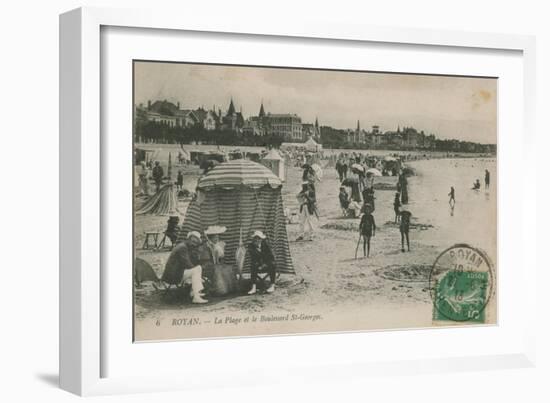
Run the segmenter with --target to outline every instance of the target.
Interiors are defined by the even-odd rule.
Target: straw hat
[[[265,239],[266,237],[266,235],[261,231],[258,230],[253,233],[253,238],[258,237],[261,239]]]
[[[219,235],[226,232],[226,227],[224,226],[210,226],[204,231],[206,235]]]
[[[200,241],[201,239],[201,234],[199,232],[195,231],[190,231],[187,235],[187,239],[188,239],[192,236],[194,236],[198,238]]]

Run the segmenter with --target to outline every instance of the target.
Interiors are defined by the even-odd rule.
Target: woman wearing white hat
[[[225,253],[225,242],[219,239],[219,235],[220,235],[226,232],[226,226],[210,226],[204,231],[207,241],[207,245],[211,252],[214,264],[222,263]]]
[[[313,217],[316,208],[315,203],[315,194],[308,182],[303,182],[301,192],[296,196],[300,203],[300,235],[297,239],[297,241],[305,240],[310,241],[312,240],[314,231]]]
[[[254,232],[252,241],[248,248],[250,258],[251,270],[251,276],[252,286],[248,294],[253,296],[257,291],[258,273],[268,273],[270,278],[270,285],[266,292],[271,294],[275,289],[276,269],[274,256],[266,240],[266,235],[260,230]]]

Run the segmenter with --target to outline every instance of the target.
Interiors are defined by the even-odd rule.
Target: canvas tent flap
[[[175,189],[172,184],[166,184],[154,195],[147,200],[135,213],[139,215],[149,214],[156,215],[175,215],[180,212],[177,207],[177,198]]]
[[[260,230],[266,234],[276,260],[277,271],[281,273],[295,274],[289,247],[281,189],[282,182],[270,170],[259,164],[244,160],[236,160],[224,163],[211,170],[199,181],[197,198],[191,201],[185,215],[179,234],[177,243],[183,241],[190,231],[197,231],[201,233],[210,226],[217,225],[226,227],[227,231],[220,235],[220,239],[226,242],[225,253],[225,263],[236,265],[235,256],[242,232],[243,242],[247,247],[255,230]],[[243,272],[250,272],[249,257],[247,253]]]
[[[276,260],[278,272],[282,273],[295,274],[289,248],[282,198],[280,188],[274,189],[269,186],[265,186],[261,189],[243,188],[241,190],[217,188],[204,193],[204,198],[200,204],[195,199],[191,202],[187,210],[178,238],[178,242],[184,240],[188,232],[193,231],[203,232],[208,226],[218,225],[225,226],[228,230],[223,234],[219,238],[226,242],[225,255],[225,261],[229,264],[236,265],[235,256],[239,243],[241,229],[245,246],[249,245],[253,232],[261,229],[266,235]],[[244,266],[244,272],[250,272],[250,267],[249,257],[247,253]]]

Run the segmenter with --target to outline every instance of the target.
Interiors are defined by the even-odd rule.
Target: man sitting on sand
[[[248,293],[249,296],[257,293],[258,273],[268,273],[270,278],[270,285],[266,292],[269,293],[273,293],[275,289],[276,269],[275,258],[267,242],[265,234],[261,231],[254,231],[252,242],[248,245],[248,251],[250,258],[252,287]]]
[[[200,304],[209,302],[201,297],[205,296],[202,293],[203,288],[202,273],[202,267],[199,263],[200,259],[199,246],[201,243],[201,234],[195,231],[190,231],[187,236],[187,239],[175,246],[171,252],[165,265],[165,269],[161,280],[171,285],[178,285],[191,284],[191,289],[190,294],[193,303]]]

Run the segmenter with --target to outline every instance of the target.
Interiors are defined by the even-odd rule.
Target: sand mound
[[[396,184],[386,183],[382,183],[384,182],[380,183],[375,183],[373,186],[374,190],[382,190],[393,191],[397,191],[397,187]]]
[[[432,266],[426,265],[419,265],[414,264],[410,265],[396,265],[380,268],[375,270],[375,274],[380,277],[394,281],[411,282],[428,282]]]
[[[359,229],[359,221],[358,219],[350,220],[352,219],[348,220],[343,220],[336,222],[330,222],[325,224],[321,226],[321,229],[337,230],[346,231],[352,231],[357,232]]]
[[[425,230],[427,230],[431,228],[434,228],[434,226],[430,224],[418,223],[410,223],[409,226],[410,229]],[[393,221],[386,221],[388,222],[384,223],[384,227],[393,227],[398,228],[400,224]]]

